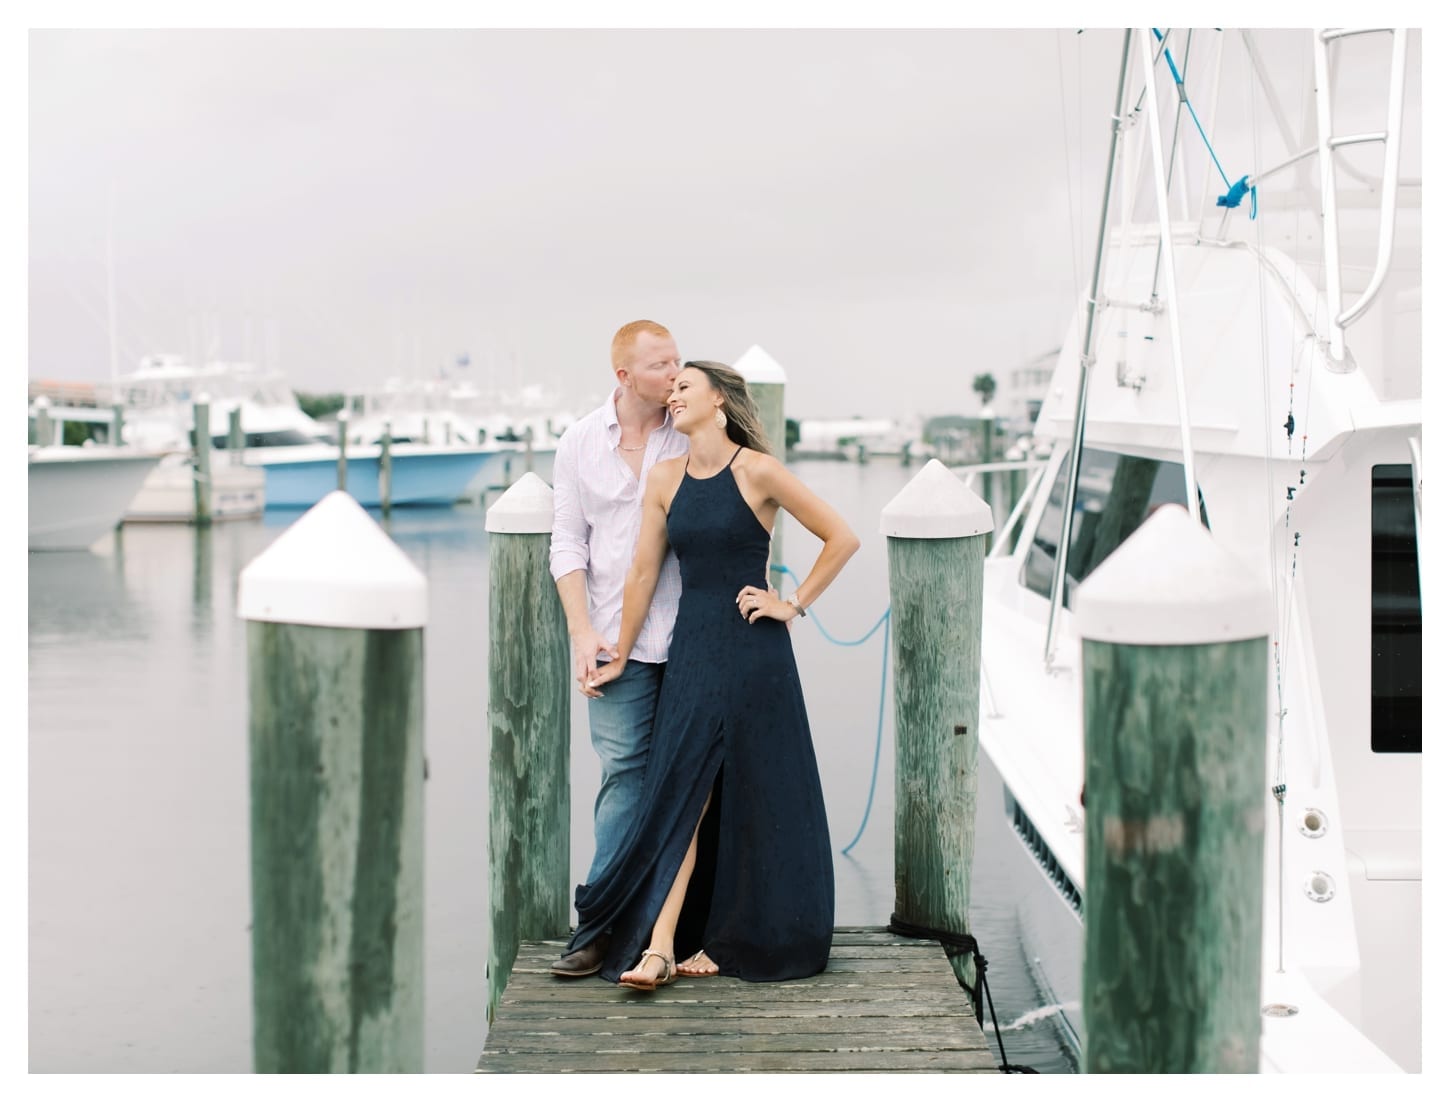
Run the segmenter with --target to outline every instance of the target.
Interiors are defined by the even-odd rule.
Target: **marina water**
[[[235,614],[237,575],[300,514],[270,510],[265,517],[198,530],[179,525],[127,526],[89,552],[29,556],[29,1069],[34,1072],[250,1072],[251,1004],[246,632]],[[487,713],[488,538],[480,505],[396,511],[384,526],[429,580],[430,617],[426,630],[425,1071],[471,1073],[486,1037],[488,778]],[[848,644],[870,631],[888,605],[886,542],[878,533],[879,513],[916,470],[880,458],[865,464],[799,460],[791,469],[844,514],[863,547],[793,635],[819,763],[836,859],[837,925],[886,925],[893,909],[893,725],[888,683],[874,789],[883,660],[883,630],[856,646],[834,645],[819,629]],[[1004,848],[1018,845],[1002,817],[1002,786],[982,754],[971,929],[989,962],[988,981],[1009,1062],[1050,1073],[1075,1070],[1020,948],[1017,907],[1005,873]],[[577,883],[592,856],[591,815],[599,768],[589,742],[583,698],[573,694],[571,873]],[[799,577],[809,569],[819,542],[787,519],[782,560]],[[997,1052],[990,1014],[982,1025]]]

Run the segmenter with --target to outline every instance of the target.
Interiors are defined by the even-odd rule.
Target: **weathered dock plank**
[[[996,1072],[999,1065],[939,944],[902,938],[880,928],[837,928],[827,969],[817,977],[774,984],[754,984],[731,979],[685,977],[651,994],[624,990],[593,978],[564,981],[547,972],[564,942],[557,940],[521,943],[476,1071],[487,1073],[728,1072]]]

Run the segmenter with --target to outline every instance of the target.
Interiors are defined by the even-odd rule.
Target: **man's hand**
[[[601,687],[609,682],[618,678],[622,673],[626,664],[626,660],[616,656],[611,662],[593,670],[585,685],[585,690],[587,694],[595,697],[602,696]]]
[[[595,673],[598,655],[602,652],[607,652],[611,659],[618,659],[618,648],[591,627],[571,635],[573,657],[574,677],[582,693],[588,697],[594,698],[602,695],[597,689],[590,687],[589,682]]]

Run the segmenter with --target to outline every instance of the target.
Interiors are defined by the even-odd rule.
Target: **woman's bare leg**
[[[710,804],[710,797],[707,797],[685,855],[652,930],[649,948],[673,961],[674,935],[696,859],[699,827]],[[621,982],[631,979],[659,981],[666,976],[666,968],[658,957],[648,956],[635,968],[620,975]]]

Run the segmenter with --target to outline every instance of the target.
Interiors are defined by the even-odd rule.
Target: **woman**
[[[787,625],[820,596],[860,544],[842,518],[773,458],[742,376],[723,364],[696,360],[682,366],[668,403],[675,427],[689,438],[688,455],[656,464],[647,480],[639,544],[627,579],[618,654],[631,652],[667,551],[673,545],[680,561],[683,590],[656,716],[643,800],[628,843],[598,877],[575,893],[580,921],[569,947],[587,944],[607,930],[613,934],[600,975],[634,989],[652,990],[677,978],[676,950],[689,955],[677,972],[768,981],[811,975],[823,969],[829,952],[834,910],[834,882],[824,803]],[[772,593],[766,577],[771,531],[782,507],[824,542],[814,566],[791,598]],[[590,685],[605,686],[619,675],[624,662],[617,660],[599,668]]]

